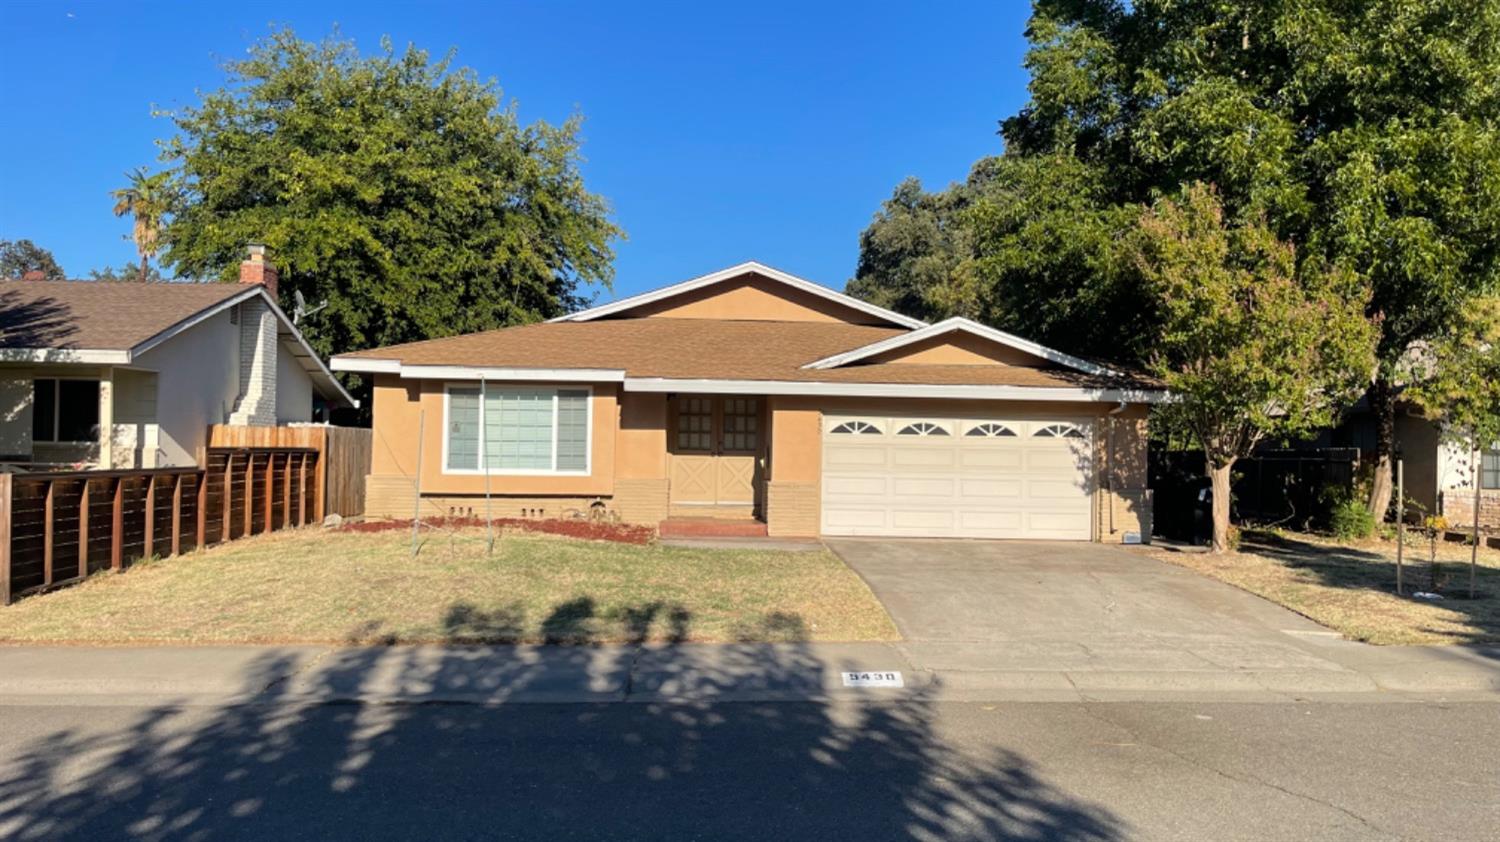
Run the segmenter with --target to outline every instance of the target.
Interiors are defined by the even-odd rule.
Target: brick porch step
[[[768,537],[767,525],[759,520],[751,519],[700,517],[672,517],[660,522],[659,533],[662,538],[715,538],[738,537]]]

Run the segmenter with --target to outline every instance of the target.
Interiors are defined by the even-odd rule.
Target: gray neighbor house
[[[121,282],[0,280],[0,469],[12,471],[173,467],[198,464],[210,424],[266,426],[327,420],[330,410],[355,404],[276,303],[276,272],[258,246],[241,265],[240,283]]]

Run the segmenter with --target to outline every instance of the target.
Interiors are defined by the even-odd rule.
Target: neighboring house
[[[326,418],[327,409],[354,403],[275,303],[276,274],[258,246],[241,267],[241,284],[0,280],[0,461],[24,469],[72,467],[99,469],[196,465],[211,423],[268,426]]]
[[[606,508],[627,522],[656,525],[670,518],[716,518],[777,536],[868,535],[1122,540],[1126,532],[1149,534],[1150,498],[1146,485],[1146,405],[1162,397],[1157,385],[960,318],[930,326],[753,262],[543,323],[335,356],[332,368],[374,376],[374,454],[367,489],[367,515],[403,518],[441,516],[555,516]]]
[[[1480,485],[1480,525],[1490,531],[1500,531],[1500,443],[1483,450],[1478,461],[1480,470],[1475,472],[1475,455],[1470,445],[1443,438],[1440,423],[1425,416],[1420,406],[1407,401],[1399,401],[1397,408],[1395,435],[1398,453],[1402,461],[1409,518],[1439,514],[1447,519],[1451,527],[1458,528],[1473,523],[1476,478]],[[1324,431],[1310,441],[1296,444],[1298,448],[1342,447],[1359,449],[1363,461],[1373,464],[1376,454],[1376,422],[1362,399],[1352,407],[1338,426]]]

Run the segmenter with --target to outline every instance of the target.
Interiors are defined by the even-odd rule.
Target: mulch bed
[[[497,529],[513,529],[590,540],[597,540],[639,545],[648,544],[655,536],[655,530],[646,526],[621,524],[577,519],[536,519],[496,518],[492,522]],[[410,530],[412,520],[377,520],[342,524],[338,530],[362,533],[372,533],[396,530]],[[479,518],[442,518],[423,519],[423,525],[440,529],[485,528],[486,521]]]

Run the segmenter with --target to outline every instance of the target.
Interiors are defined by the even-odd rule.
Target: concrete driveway
[[[906,640],[900,646],[915,667],[934,670],[987,671],[1222,673],[1302,673],[1354,674],[1333,659],[1360,647],[1293,613],[1234,588],[1123,548],[1089,543],[847,539],[826,541],[829,547],[863,577],[886,606]]]

